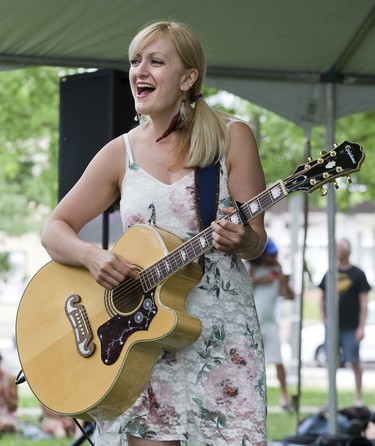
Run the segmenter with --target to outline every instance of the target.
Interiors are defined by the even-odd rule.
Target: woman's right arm
[[[78,235],[83,226],[106,210],[115,200],[119,194],[120,186],[124,173],[124,146],[121,136],[107,144],[93,159],[78,182],[60,202],[49,218],[42,234],[42,243],[53,260],[60,263],[85,267],[89,270],[97,282],[103,286],[110,289],[117,286],[128,276],[135,276],[134,267],[118,254],[103,249],[95,245],[82,240]]]

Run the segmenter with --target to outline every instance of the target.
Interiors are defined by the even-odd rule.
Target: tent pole
[[[307,270],[306,265],[306,254],[308,223],[308,197],[306,193],[300,196],[296,195],[293,200],[298,200],[299,206],[297,210],[299,213],[303,207],[303,234],[301,258],[302,267],[300,269],[296,268],[295,259],[298,255],[300,246],[299,239],[299,224],[298,213],[294,213],[292,229],[292,241],[293,263],[292,269],[293,273],[293,288],[295,291],[295,299],[293,307],[293,327],[292,331],[293,335],[293,364],[297,364],[297,389],[296,393],[292,395],[292,401],[296,416],[296,433],[300,422],[301,377],[301,370],[302,366],[301,357],[301,338],[303,323],[304,295],[305,291],[305,278]],[[308,160],[311,154],[311,127],[305,127],[305,139],[303,159],[302,162]],[[300,275],[296,278],[296,271],[299,271]],[[296,211],[295,206],[293,209]]]
[[[326,295],[326,306],[328,325],[329,329],[328,334],[327,344],[328,370],[328,426],[330,434],[337,434],[338,430],[337,421],[337,396],[336,379],[338,352],[338,329],[336,275],[336,269],[335,224],[336,206],[334,185],[330,182],[327,186],[328,194],[328,207],[327,211],[328,219],[328,265]],[[327,146],[329,151],[334,147],[335,131],[335,86],[332,82],[326,85],[326,100],[327,122],[326,134],[327,140]]]

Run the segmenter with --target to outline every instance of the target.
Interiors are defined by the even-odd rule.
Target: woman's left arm
[[[228,173],[228,187],[232,200],[242,203],[246,202],[260,193],[265,189],[265,181],[263,169],[260,161],[258,149],[253,133],[249,126],[243,122],[234,122],[230,128],[230,143],[226,161]],[[213,244],[216,249],[225,252],[236,253],[246,259],[250,259],[255,258],[261,254],[264,248],[267,238],[267,236],[264,225],[264,213],[256,217],[247,225],[236,224],[228,220],[220,220],[212,223],[213,235]],[[228,214],[232,212],[233,208],[222,208],[223,214]]]

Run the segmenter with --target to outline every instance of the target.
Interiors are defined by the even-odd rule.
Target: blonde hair
[[[186,114],[182,113],[183,126],[180,130],[181,134],[181,143],[175,155],[176,164],[187,158],[186,167],[207,166],[225,154],[229,146],[229,133],[227,124],[229,117],[223,113],[216,112],[202,98],[195,100],[195,105],[192,113]],[[204,78],[206,71],[206,64],[204,50],[196,35],[184,24],[171,21],[159,21],[150,24],[141,30],[133,39],[129,47],[129,61],[151,42],[163,35],[169,35],[185,68],[189,69],[193,68],[198,71],[198,76],[195,82],[187,94],[186,100],[191,102],[194,97],[202,92]]]

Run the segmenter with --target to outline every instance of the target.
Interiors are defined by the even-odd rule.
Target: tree
[[[0,221],[0,230],[9,234],[16,235],[38,227],[46,209],[52,207],[57,188],[57,165],[59,89],[59,80],[56,68],[31,68],[0,73],[0,101],[4,110],[0,117],[0,179],[0,210],[2,217]]]
[[[12,269],[10,261],[10,254],[8,253],[4,253],[0,252],[0,281],[2,280],[6,280],[10,271]]]
[[[57,203],[58,173],[59,104],[59,79],[66,74],[75,74],[79,70],[50,67],[38,67],[0,72],[0,101],[3,111],[0,115],[0,198],[0,231],[12,235],[17,235],[40,228],[46,217]]]

